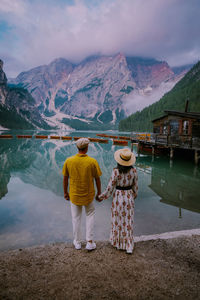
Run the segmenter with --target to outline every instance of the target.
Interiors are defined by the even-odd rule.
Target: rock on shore
[[[107,242],[98,242],[96,251],[89,252],[84,249],[78,251],[73,248],[71,244],[57,244],[41,246],[4,252],[0,252],[0,299],[72,299],[86,300],[91,299],[141,299],[200,299],[200,236],[196,235],[190,237],[182,237],[164,240],[154,240],[136,243],[134,251],[132,255],[114,248]]]

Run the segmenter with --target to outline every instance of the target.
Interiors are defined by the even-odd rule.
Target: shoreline
[[[157,234],[145,235],[135,236],[134,239],[134,243],[142,242],[147,241],[156,240],[160,239],[161,240],[177,238],[182,237],[189,237],[193,235],[199,235],[200,237],[200,228],[197,228],[193,229],[189,229],[185,230],[173,231],[165,232]],[[38,247],[43,247],[47,246],[63,244],[67,245],[72,245],[72,241],[69,241],[65,242],[53,242],[49,243],[32,245],[13,248],[12,247],[7,249],[0,249],[0,254],[2,253],[6,253],[12,251],[19,251],[27,249],[30,249]],[[100,240],[95,240],[96,243],[109,243],[109,240],[105,240],[104,239]],[[82,243],[84,244],[84,240]]]
[[[79,300],[94,299],[175,299],[200,299],[200,229],[173,232],[157,235],[136,237],[135,249],[131,255],[123,251],[114,249],[107,240],[107,242],[97,241],[97,249],[93,251],[89,252],[83,246],[82,250],[75,250],[71,243],[57,243],[49,245],[34,246],[27,248],[0,252],[0,299],[7,299],[75,299]]]

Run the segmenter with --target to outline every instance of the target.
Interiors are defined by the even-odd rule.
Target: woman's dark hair
[[[126,173],[132,168],[133,168],[132,164],[131,166],[123,166],[118,163],[117,166],[118,171],[119,169],[119,173]]]

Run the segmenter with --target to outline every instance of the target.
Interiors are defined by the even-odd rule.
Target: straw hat
[[[88,147],[89,142],[90,142],[88,138],[81,138],[76,141],[76,145],[78,149],[82,149],[86,148],[87,145]]]
[[[136,160],[136,159],[135,155],[131,152],[129,148],[125,148],[117,150],[114,154],[114,158],[116,161],[118,163],[123,166],[130,166],[134,164]]]

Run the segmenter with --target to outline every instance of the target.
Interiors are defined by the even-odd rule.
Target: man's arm
[[[64,198],[69,201],[70,199],[69,200],[68,186],[68,178],[70,177],[66,176],[63,176],[63,184],[64,194]]]
[[[97,190],[96,200],[99,200],[98,197],[101,193],[101,182],[100,177],[99,177],[95,178],[95,179]]]

